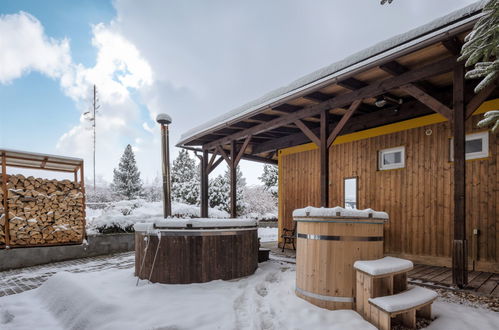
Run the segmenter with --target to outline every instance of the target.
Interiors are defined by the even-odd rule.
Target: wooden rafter
[[[216,145],[216,149],[221,156],[225,159],[228,164],[232,163],[231,162],[229,157],[226,152],[222,147],[223,146],[218,145],[217,147]]]
[[[210,174],[220,163],[224,161],[224,158],[220,156],[214,163],[208,166],[207,173]]]
[[[218,151],[216,148],[213,152],[211,157],[208,163],[208,168],[212,166],[218,153]]]
[[[252,137],[250,134],[245,140],[234,161],[236,167],[241,159],[241,158],[244,154],[246,149],[250,142],[252,138]]]
[[[466,106],[465,120],[466,119],[467,119],[472,116],[472,115],[477,108],[491,95],[491,93],[495,91],[497,87],[498,81],[496,80],[487,86],[483,89],[470,100]]]
[[[452,37],[448,39],[443,41],[442,42],[443,46],[453,55],[457,56],[461,53],[462,43],[457,37]]]
[[[453,111],[448,107],[432,96],[413,84],[407,84],[399,87],[399,88],[409,94],[422,103],[426,105],[426,106],[450,120],[452,117]]]
[[[328,137],[327,140],[327,147],[329,148],[345,126],[348,121],[352,116],[361,104],[363,100],[356,100],[350,105],[349,110],[345,113],[340,121],[335,127],[334,129]]]
[[[274,128],[292,123],[296,120],[317,115],[326,110],[345,106],[358,99],[370,98],[384,93],[388,91],[409,83],[447,72],[451,70],[456,61],[455,57],[451,57],[409,71],[397,76],[380,81],[375,82],[358,90],[337,96],[330,100],[314,105],[312,105],[296,112],[273,119],[267,122],[256,125],[248,129],[224,137],[205,144],[204,147],[209,149],[218,145],[222,145],[228,143],[233,140],[238,140],[244,138],[249,135],[256,135]]]
[[[44,157],[43,161],[42,161],[40,166],[41,168],[45,168],[46,164],[48,160],[48,157]]]
[[[431,114],[431,110],[423,106],[415,107],[419,105],[419,101],[411,100],[401,105],[397,112],[391,112],[388,110],[383,110],[351,118],[340,134],[345,134],[386,124],[410,119],[416,117]],[[264,153],[273,150],[286,148],[302,144],[309,142],[309,138],[300,132],[300,133],[293,134],[277,139],[258,144],[253,147],[252,152],[253,155]],[[319,134],[319,128],[311,129],[315,134]],[[331,125],[335,125],[334,121]]]
[[[318,146],[320,146],[320,138],[306,125],[299,119],[294,122],[297,127],[314,143]]]

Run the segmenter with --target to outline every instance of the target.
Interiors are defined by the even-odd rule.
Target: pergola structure
[[[239,161],[243,159],[276,164],[277,150],[312,142],[320,148],[320,206],[328,207],[329,159],[329,150],[338,136],[415,118],[434,113],[440,114],[452,123],[454,162],[454,202],[453,277],[454,283],[464,286],[467,282],[466,257],[467,245],[465,231],[465,122],[484,101],[498,93],[496,84],[491,85],[476,95],[472,92],[478,81],[464,81],[465,65],[457,60],[464,38],[470,31],[478,18],[483,4],[479,3],[467,7],[426,25],[383,42],[304,77],[255,101],[245,105],[188,132],[182,136],[177,146],[202,152],[201,161],[201,215],[206,218],[208,207],[208,174],[225,159],[229,165],[231,176],[231,215],[235,218],[235,199],[236,190],[235,169]]]

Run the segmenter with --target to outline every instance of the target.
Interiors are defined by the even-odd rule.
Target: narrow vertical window
[[[353,209],[357,209],[358,189],[357,179],[358,178],[355,177],[351,178],[345,178],[344,181],[344,207],[346,208]]]

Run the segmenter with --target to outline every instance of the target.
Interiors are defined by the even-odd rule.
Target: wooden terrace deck
[[[409,282],[431,286],[450,288],[455,288],[452,284],[452,273],[450,268],[417,264],[412,271],[408,273]],[[461,291],[469,291],[480,294],[489,295],[495,297],[499,297],[499,274],[487,272],[471,271],[468,275],[468,286]]]

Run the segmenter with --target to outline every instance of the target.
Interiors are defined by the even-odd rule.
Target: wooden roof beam
[[[441,114],[450,120],[452,117],[452,110],[441,102],[429,94],[420,87],[413,83],[410,83],[400,87],[400,89],[407,93],[436,112]],[[380,69],[390,74],[395,76],[403,74],[409,70],[395,61],[393,61],[379,66]]]
[[[489,96],[496,90],[498,83],[498,81],[496,80],[484,88],[477,94],[474,95],[471,100],[467,103],[465,111],[465,120],[472,116],[472,115],[477,108],[485,101],[486,101]]]
[[[462,42],[456,37],[455,36],[446,40],[442,41],[443,46],[453,55],[456,56],[460,55],[462,46]]]
[[[403,104],[397,112],[391,112],[388,110],[380,110],[376,112],[351,118],[340,134],[346,134],[375,127],[395,122],[406,120],[424,115],[431,114],[431,110],[420,105],[418,101],[414,100]],[[310,142],[309,138],[302,133],[297,133],[282,138],[269,141],[258,144],[255,144],[252,150],[252,154],[258,154],[274,150],[286,148]],[[319,134],[319,129],[317,128],[312,130],[315,134]]]
[[[399,88],[409,94],[422,103],[431,109],[447,118],[447,119],[451,120],[453,116],[453,111],[448,107],[432,96],[428,94],[418,87],[413,84],[407,84]]]
[[[303,96],[303,98],[313,102],[320,103],[331,99],[336,96],[332,94],[327,94],[317,91],[316,91]]]
[[[297,127],[314,143],[318,146],[320,146],[320,138],[305,124],[300,120],[299,119],[294,122]]]
[[[287,125],[294,122],[295,120],[313,116],[319,114],[323,111],[339,107],[343,107],[358,99],[374,97],[406,84],[425,79],[429,77],[448,72],[452,69],[456,61],[456,57],[450,57],[421,67],[413,69],[400,75],[374,82],[371,84],[358,90],[348,93],[339,95],[332,99],[321,103],[310,106],[290,114],[276,118],[267,122],[259,124],[250,128],[210,142],[205,144],[204,147],[210,149],[222,144],[230,143],[230,141],[244,138],[249,135],[255,135],[272,129],[281,126]]]
[[[341,132],[344,127],[348,121],[352,116],[358,108],[362,102],[362,100],[355,100],[350,106],[348,112],[345,113],[340,121],[335,127],[329,136],[327,140],[327,148],[329,148],[334,141]]]
[[[351,90],[357,90],[367,86],[368,84],[362,81],[358,80],[354,78],[347,78],[347,79],[340,81],[336,84],[344,88]]]

